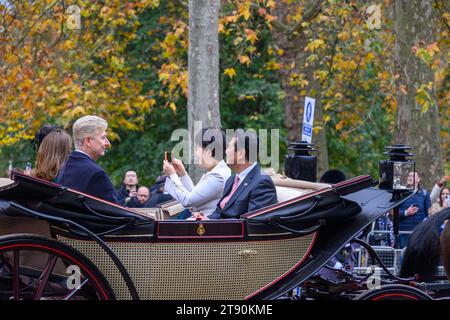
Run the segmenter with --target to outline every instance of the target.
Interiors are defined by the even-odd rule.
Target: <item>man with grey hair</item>
[[[112,202],[117,203],[117,198],[115,190],[111,181],[108,175],[96,162],[100,157],[104,156],[106,150],[110,145],[106,135],[106,130],[108,125],[106,121],[100,117],[88,115],[81,118],[76,121],[73,126],[73,138],[76,150],[72,152],[60,172],[57,178],[57,183],[69,188],[100,198]]]

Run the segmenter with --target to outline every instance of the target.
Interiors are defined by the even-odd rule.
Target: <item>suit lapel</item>
[[[250,183],[254,176],[258,174],[260,170],[258,163],[247,175],[243,181],[241,182],[239,186],[235,192],[231,197],[224,207],[223,210],[224,211],[230,206],[234,203],[234,202],[239,196],[247,187]],[[233,182],[234,180],[234,175],[233,177]]]

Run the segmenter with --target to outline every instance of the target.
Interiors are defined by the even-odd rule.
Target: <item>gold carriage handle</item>
[[[238,255],[246,257],[251,255],[255,255],[259,252],[258,251],[250,249],[244,249],[246,250],[242,250],[238,252]]]

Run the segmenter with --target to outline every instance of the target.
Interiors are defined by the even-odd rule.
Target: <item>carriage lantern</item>
[[[414,188],[414,184],[408,184],[408,174],[415,171],[415,162],[407,159],[407,157],[412,157],[414,154],[407,152],[412,148],[404,145],[393,145],[385,148],[387,151],[383,153],[390,156],[390,160],[383,160],[379,162],[379,172],[380,176],[379,187],[381,189],[391,190],[395,192],[412,191]]]
[[[311,144],[305,141],[298,141],[290,143],[288,149],[292,153],[286,155],[285,162],[285,175],[290,178],[298,180],[302,180],[307,181],[316,182],[317,164],[317,157],[310,154],[312,151],[316,151],[313,144]]]
[[[416,182],[413,180],[412,184],[408,184],[408,174],[415,171],[415,162],[407,159],[407,157],[411,157],[414,155],[406,151],[411,149],[411,147],[403,145],[393,145],[385,148],[387,150],[384,154],[389,155],[390,159],[380,161],[379,166],[380,181],[379,186],[380,189],[392,190],[392,201],[398,200],[404,192],[409,192],[413,191]],[[399,215],[400,215],[398,206],[393,209],[393,225],[395,242],[394,247],[399,249]]]

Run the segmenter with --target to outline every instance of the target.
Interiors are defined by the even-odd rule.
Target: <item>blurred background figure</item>
[[[410,198],[404,202],[399,207],[400,219],[400,223],[399,227],[400,231],[411,231],[421,222],[428,217],[428,211],[431,205],[430,196],[427,190],[423,189],[420,184],[421,178],[418,172],[409,172],[407,183],[409,186],[413,186],[417,192]],[[409,239],[409,234],[399,234],[399,247],[402,248],[406,247]]]
[[[438,181],[437,181],[432,190],[430,196],[431,203],[434,203],[438,201],[443,188],[445,188],[447,182],[450,178],[449,176],[444,176]]]
[[[54,125],[46,124],[36,133],[35,137],[32,142],[33,149],[36,153],[38,151],[41,144],[45,137],[51,132],[57,129],[62,129]]]
[[[122,184],[120,188],[117,190],[117,194],[118,204],[122,205],[123,206],[127,206],[127,204],[130,200],[131,198],[135,196],[139,188],[138,183],[138,177],[136,171],[131,169],[126,171],[125,171]]]
[[[429,215],[431,215],[444,209],[450,207],[450,193],[449,188],[443,187],[440,192],[438,199],[432,204],[429,210]]]
[[[335,184],[346,180],[346,175],[341,171],[337,169],[330,169],[323,174],[320,179],[319,182],[324,183]]]
[[[149,205],[150,193],[149,189],[146,187],[140,187],[137,191],[131,198],[128,202],[128,207],[131,208],[146,208],[150,207]]]
[[[162,173],[158,176],[158,177],[155,183],[150,189],[150,196],[149,207],[155,207],[165,202],[167,202],[173,200],[173,197],[164,190],[164,188],[165,182],[168,177]]]

